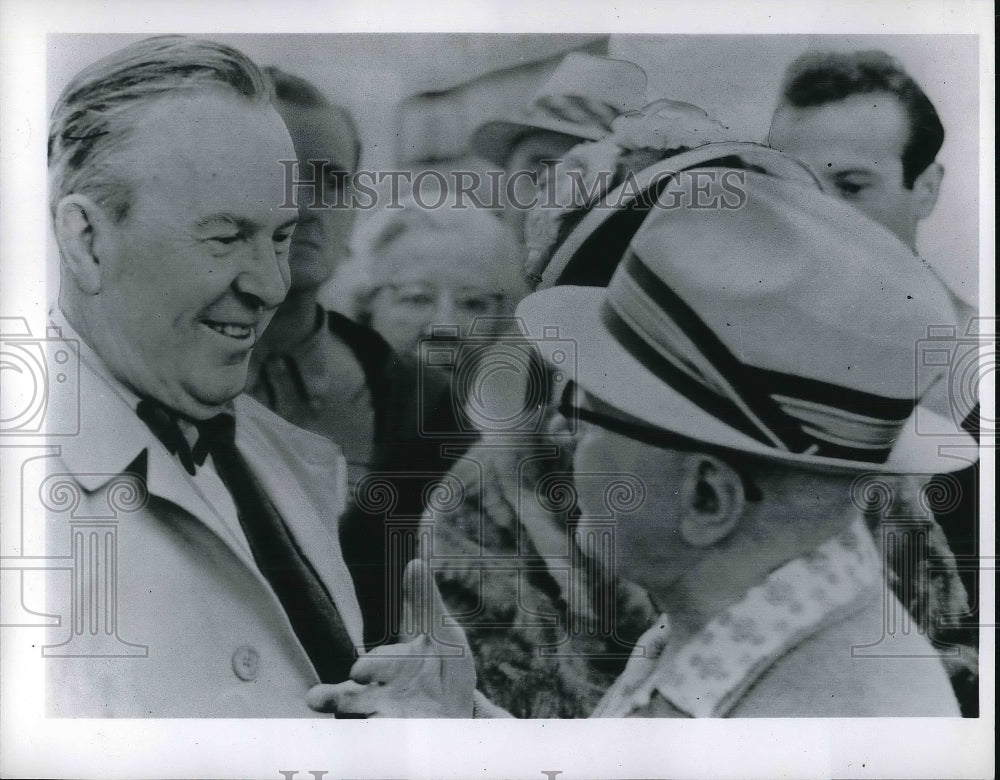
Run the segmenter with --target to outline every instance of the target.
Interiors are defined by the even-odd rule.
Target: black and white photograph
[[[984,777],[993,775],[995,505],[994,29],[992,4],[923,0],[876,3],[697,3],[412,5],[31,3],[3,1],[0,359],[0,777],[285,778]]]

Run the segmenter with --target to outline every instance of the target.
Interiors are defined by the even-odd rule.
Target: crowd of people
[[[60,657],[48,669],[49,707],[53,715],[152,716],[524,717],[955,716],[977,713],[977,635],[958,621],[970,611],[969,587],[951,553],[976,534],[977,466],[941,455],[940,443],[975,448],[976,416],[954,421],[946,368],[915,370],[915,346],[933,325],[965,327],[975,314],[916,252],[917,225],[934,209],[944,171],[936,159],[946,132],[931,102],[898,61],[880,51],[808,52],[790,64],[766,140],[741,138],[696,105],[658,98],[639,65],[580,52],[567,54],[518,115],[478,126],[468,146],[505,173],[509,201],[503,209],[428,207],[410,193],[362,214],[329,205],[349,186],[365,143],[350,113],[301,76],[257,64],[230,46],[187,36],[141,40],[82,70],[60,94],[49,127],[50,207],[60,255],[60,292],[50,319],[79,348],[81,432],[54,464],[98,504],[120,473],[142,479],[148,498],[120,534],[117,621],[149,647],[148,657]],[[903,565],[887,522],[913,518],[927,547],[915,566]],[[898,631],[886,622],[897,611],[912,614],[918,630]],[[56,575],[49,591],[57,614],[70,586]],[[934,486],[950,485],[962,500],[934,505]],[[918,413],[949,437],[916,435]],[[298,161],[293,198],[282,161]]]

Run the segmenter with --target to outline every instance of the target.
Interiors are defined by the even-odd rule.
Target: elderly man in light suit
[[[55,613],[71,613],[47,649],[48,711],[57,716],[307,716],[319,711],[351,716],[472,715],[474,676],[469,658],[441,660],[426,633],[394,649],[391,660],[372,653],[355,662],[363,638],[360,611],[337,541],[336,524],[345,499],[346,471],[341,453],[325,440],[295,428],[240,393],[244,389],[251,350],[289,289],[288,248],[297,216],[284,191],[282,160],[296,159],[288,132],[271,104],[268,83],[254,64],[233,48],[179,36],[143,40],[86,68],[65,88],[53,111],[49,139],[51,212],[61,260],[61,294],[51,319],[78,354],[80,369],[79,434],[61,443],[39,497],[48,509],[48,553],[74,560],[75,580],[55,571],[48,586]],[[131,501],[111,549],[109,537],[65,532],[76,517],[106,517],[109,506],[120,506],[124,484]],[[425,603],[427,579],[418,566],[408,572],[409,604]],[[100,633],[117,634],[119,653],[101,652]]]

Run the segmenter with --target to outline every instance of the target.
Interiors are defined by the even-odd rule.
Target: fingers
[[[429,614],[429,608],[433,603],[428,593],[428,586],[433,587],[433,582],[428,582],[429,574],[426,567],[420,559],[413,559],[407,566],[404,572],[402,584],[402,609],[400,625],[400,642],[411,642],[423,635],[430,635],[433,629],[433,615]]]
[[[671,628],[668,616],[664,613],[657,620],[652,627],[643,633],[633,650],[626,666],[626,670],[631,666],[635,666],[644,662],[654,661],[661,656],[670,637]]]
[[[466,636],[457,622],[451,620],[433,578],[430,568],[422,560],[414,559],[408,565],[403,575],[402,590],[402,610],[400,630],[400,642],[409,643],[423,637],[430,639],[432,644],[440,645],[440,651],[450,647],[460,649],[462,653],[468,653]],[[456,655],[456,652],[446,652],[447,655]]]
[[[447,613],[428,567],[418,559],[408,565],[403,575],[401,643],[380,646],[358,659],[352,668],[350,681],[334,685],[316,685],[308,692],[307,703],[312,709],[322,712],[332,712],[341,717],[471,717],[476,679],[475,667],[464,633],[459,626],[443,624]]]
[[[440,717],[439,707],[435,703],[429,704],[423,701],[413,702],[411,697],[406,696],[393,689],[377,685],[361,685],[351,680],[340,684],[321,684],[313,686],[308,692],[306,700],[309,707],[318,712],[334,714],[341,719],[379,717]]]
[[[367,687],[350,680],[339,684],[321,684],[313,686],[307,693],[306,701],[308,706],[315,711],[323,713],[334,713],[340,716],[358,715],[366,718],[372,712],[364,711],[364,700],[366,696]]]
[[[408,718],[469,717],[466,713],[458,714],[447,709],[442,702],[417,696],[405,695],[386,687],[369,685],[364,686],[350,682],[334,685],[318,685],[311,688],[306,698],[310,707],[316,711],[335,714],[340,719],[381,717]]]
[[[373,683],[384,684],[405,675],[413,674],[413,668],[426,658],[439,656],[439,653],[432,653],[433,648],[425,636],[408,643],[379,646],[359,658],[351,668],[350,678],[358,683],[365,684]]]
[[[378,663],[393,663],[393,659],[380,658],[376,656],[367,668],[363,667],[361,676],[372,681],[364,684],[354,680],[333,685],[323,684],[312,686],[307,695],[307,705],[318,712],[333,713],[339,718],[400,717],[436,718],[441,717],[457,718],[472,717],[476,674],[469,658],[431,661],[425,658],[415,657],[404,661],[405,666],[398,667],[398,674],[387,673]]]

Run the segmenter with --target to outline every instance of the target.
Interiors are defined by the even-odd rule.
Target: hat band
[[[552,95],[537,98],[529,111],[529,116],[537,119],[539,114],[549,119],[574,125],[592,126],[610,133],[612,122],[621,112],[618,108],[605,102],[574,95]]]
[[[738,359],[695,312],[630,250],[611,283],[600,313],[605,326],[626,351],[665,383],[711,415],[745,435],[779,451],[883,464],[915,404],[912,399],[889,398],[818,380],[750,366]]]

